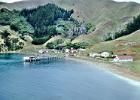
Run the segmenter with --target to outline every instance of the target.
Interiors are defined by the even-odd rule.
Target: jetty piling
[[[46,56],[42,55],[44,56],[40,55],[37,55],[39,56],[31,56],[23,57],[24,62],[31,62],[44,61],[44,60],[47,61],[55,61],[63,59],[63,57],[49,56],[48,55]]]

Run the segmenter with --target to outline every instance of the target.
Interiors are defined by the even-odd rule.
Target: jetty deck
[[[33,56],[29,56],[23,57],[24,62],[31,62],[44,61],[54,61],[62,59],[64,59],[64,57],[53,56],[49,55],[37,55]]]

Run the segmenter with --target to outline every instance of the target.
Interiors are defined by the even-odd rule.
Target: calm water
[[[96,68],[92,65],[90,65],[73,61],[66,61],[68,60],[53,62],[47,62],[33,63],[31,64],[22,62],[22,56],[20,55],[12,55],[8,54],[10,55],[1,55],[0,58],[0,100],[140,100],[140,87],[134,85],[129,83],[126,81],[116,77],[109,73],[102,70]]]

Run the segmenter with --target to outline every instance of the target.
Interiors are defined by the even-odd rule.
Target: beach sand
[[[85,57],[84,58],[78,57],[79,58],[73,57],[69,57],[65,59],[72,60],[83,63],[91,64],[95,67],[96,64],[96,67],[101,69],[109,73],[110,73],[116,77],[124,80],[130,83],[131,84],[135,85],[140,86],[140,74],[135,73],[126,68],[123,68],[115,64],[111,63],[107,63],[99,61],[95,61],[92,59]]]

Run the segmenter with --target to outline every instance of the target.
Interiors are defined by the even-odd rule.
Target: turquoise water
[[[105,70],[98,69],[93,65],[78,62],[74,61],[66,60],[54,62],[45,62],[31,63],[26,63],[22,62],[22,55],[14,54],[8,54],[6,55],[0,55],[0,100],[140,100],[140,87],[130,84],[126,81],[116,77],[109,73],[104,71]]]

